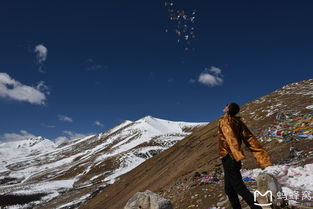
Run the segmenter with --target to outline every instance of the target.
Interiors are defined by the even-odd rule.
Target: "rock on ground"
[[[173,209],[172,205],[170,201],[148,190],[144,191],[146,192],[137,192],[133,197],[129,199],[124,209]]]
[[[260,204],[263,204],[272,203],[272,205],[267,207],[263,206],[263,208],[279,208],[286,205],[286,204],[282,199],[278,199],[277,197],[277,193],[280,192],[282,192],[282,188],[274,176],[266,173],[262,173],[257,177],[256,182],[257,180],[257,189],[260,193],[264,194],[268,191],[271,191],[272,193],[272,197],[267,196],[269,195],[263,196],[258,196],[258,198],[257,199]]]

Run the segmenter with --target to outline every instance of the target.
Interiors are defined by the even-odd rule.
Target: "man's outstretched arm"
[[[247,127],[244,123],[243,126],[243,140],[245,144],[249,149],[252,153],[260,167],[263,168],[264,168],[273,164],[272,163],[270,157],[268,153],[262,146],[260,143]]]

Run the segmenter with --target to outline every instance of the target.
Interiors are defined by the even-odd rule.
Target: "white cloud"
[[[14,100],[28,102],[32,104],[37,104],[41,105],[45,104],[46,96],[46,94],[49,94],[48,88],[43,81],[40,81],[36,87],[33,87],[25,85],[17,81],[12,78],[6,73],[0,73],[0,97],[5,98],[13,99]]]
[[[37,44],[39,45],[36,45],[34,49],[34,53],[36,53],[37,62],[40,63],[42,63],[46,61],[48,53],[48,49],[42,44]]]
[[[198,82],[199,82],[205,85],[213,87],[214,86],[221,85],[223,83],[223,79],[222,70],[216,67],[211,66],[210,70],[207,69],[199,75]]]
[[[73,119],[67,116],[63,115],[58,115],[59,120],[67,122],[73,122]]]
[[[39,72],[44,73],[45,71],[43,69],[43,64],[47,59],[48,54],[48,50],[43,44],[40,44],[36,45],[34,49],[34,53],[36,54],[36,61],[39,66]]]
[[[94,124],[95,125],[101,127],[103,127],[105,125],[103,124],[99,121],[95,121]]]
[[[47,85],[46,86],[44,81],[41,81],[37,84],[36,89],[37,89],[42,92],[44,92],[49,95],[50,93],[49,89]]]
[[[60,136],[58,137],[54,140],[56,145],[59,145],[67,141],[68,140],[70,140],[66,137],[64,136]]]
[[[59,145],[66,141],[74,139],[83,138],[92,134],[86,134],[78,133],[71,131],[65,130],[63,131],[64,135],[62,136],[60,136],[55,139],[55,143],[58,145]]]
[[[20,132],[18,133],[6,133],[1,136],[1,139],[5,141],[16,141],[25,140],[31,138],[36,137],[36,136],[24,130],[20,130]]]
[[[222,71],[220,71],[222,70],[216,67],[212,66],[210,70],[210,72],[211,72],[217,75],[220,75]]]

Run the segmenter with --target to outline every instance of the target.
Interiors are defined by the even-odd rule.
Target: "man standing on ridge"
[[[239,105],[235,103],[230,103],[224,108],[223,112],[225,113],[219,120],[218,132],[219,142],[219,154],[221,157],[224,170],[224,188],[233,209],[241,209],[240,202],[238,198],[238,194],[243,198],[252,209],[262,209],[262,207],[254,204],[254,198],[251,192],[247,188],[242,179],[242,176],[240,172],[241,166],[241,160],[246,158],[241,147],[242,141],[247,146],[252,153],[260,167],[263,169],[268,166],[272,165],[270,158],[267,151],[263,148],[256,138],[247,127],[236,114],[240,111]]]

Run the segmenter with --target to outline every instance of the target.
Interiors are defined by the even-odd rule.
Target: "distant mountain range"
[[[36,200],[38,202],[31,201],[23,206],[32,208],[38,205],[49,203],[59,207],[63,204],[67,204],[73,194],[73,198],[78,190],[86,195],[100,187],[104,187],[115,182],[119,176],[133,169],[146,160],[169,148],[189,134],[194,130],[207,124],[208,123],[199,123],[177,122],[160,119],[151,116],[147,116],[136,121],[125,121],[118,125],[102,133],[79,139],[70,140],[58,145],[51,141],[42,137],[31,138],[26,140],[2,143],[0,145],[0,155],[1,159],[0,166],[0,194],[5,195],[9,194],[13,196],[20,195],[26,197],[30,195],[39,194]]]

